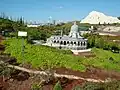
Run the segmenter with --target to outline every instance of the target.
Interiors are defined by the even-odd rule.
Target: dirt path
[[[115,80],[120,80],[120,72],[119,71],[111,70],[103,69],[95,67],[89,66],[88,66],[85,72],[75,71],[72,70],[67,68],[67,69],[63,67],[59,68],[52,69],[56,71],[55,72],[59,74],[70,75],[74,75],[80,77],[86,78],[90,78],[98,80],[98,79],[105,80],[109,79],[110,81],[110,79]]]
[[[109,82],[104,80],[99,79],[85,78],[73,75],[59,74],[54,72],[53,75],[54,77],[59,78],[65,77],[66,78],[71,79],[75,79],[80,80],[80,79],[85,81],[94,82],[100,82],[104,83],[105,82]],[[33,74],[47,75],[49,74],[44,71],[38,71],[27,69],[22,67],[11,65],[7,65],[7,67],[16,69],[21,71],[26,72]],[[5,63],[2,61],[0,61],[0,63]]]

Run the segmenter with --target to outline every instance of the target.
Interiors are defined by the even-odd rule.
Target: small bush
[[[76,86],[71,90],[83,90],[80,86]]]
[[[31,88],[31,90],[42,90],[40,86],[37,84],[33,84]]]
[[[54,89],[52,90],[62,90],[62,88],[60,82],[58,81],[54,87]]]

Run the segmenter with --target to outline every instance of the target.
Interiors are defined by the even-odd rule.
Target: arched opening
[[[83,44],[85,47],[85,42]]]
[[[64,41],[64,45],[66,45],[66,41]]]
[[[73,43],[76,45],[76,42]]]
[[[81,47],[83,45],[81,41]]]
[[[53,42],[56,43],[56,41]]]
[[[72,46],[73,44],[73,42],[71,41]]]
[[[63,41],[61,41],[60,44],[63,44]]]
[[[59,41],[56,42],[59,43]]]
[[[78,42],[78,47],[80,44],[80,42]]]
[[[69,44],[69,41],[67,41],[67,44]]]

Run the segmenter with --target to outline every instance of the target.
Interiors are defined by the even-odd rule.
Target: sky
[[[103,12],[104,14],[117,17],[118,16],[120,16],[120,0],[0,0],[0,12],[4,12],[6,15],[11,16],[14,18],[20,17],[22,16],[26,20],[29,22],[30,21],[43,22],[48,21],[49,17],[50,17],[54,20],[60,20],[67,21],[76,20],[80,20],[87,16],[90,12],[94,10],[95,11]]]

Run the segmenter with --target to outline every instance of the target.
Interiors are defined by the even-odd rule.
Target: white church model
[[[81,52],[83,52],[87,50],[87,39],[85,39],[79,35],[78,26],[77,24],[76,26],[76,21],[73,26],[72,24],[71,30],[68,36],[66,35],[62,36],[64,35],[55,36],[51,36],[51,37],[47,39],[46,45],[53,47],[56,47],[62,49],[68,49],[74,52],[78,52],[76,53]]]

